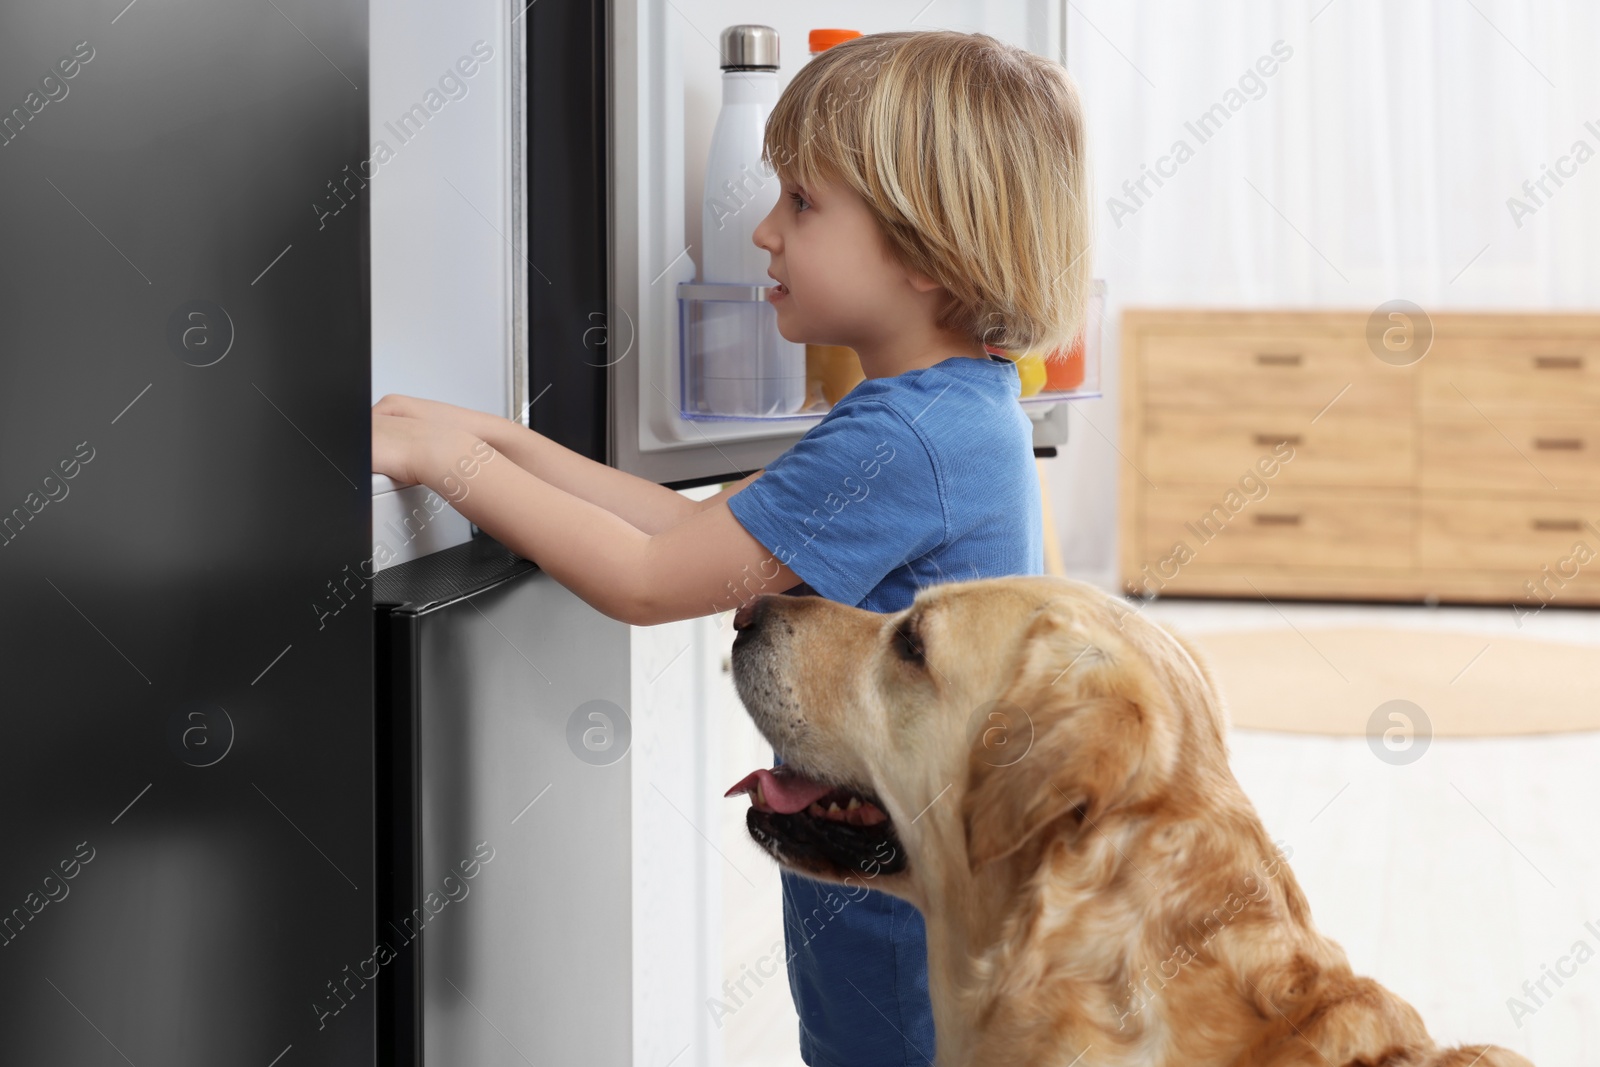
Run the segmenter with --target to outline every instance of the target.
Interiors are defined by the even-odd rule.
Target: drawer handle
[[[1584,360],[1581,355],[1535,355],[1534,362],[1536,369],[1545,370],[1583,370]]]
[[[1256,362],[1261,365],[1268,366],[1301,366],[1303,358],[1301,353],[1256,353]]]
[[[1582,438],[1535,438],[1535,446],[1536,450],[1555,451],[1581,451],[1584,447],[1584,442]]]
[[[1303,517],[1299,514],[1288,514],[1256,513],[1253,517],[1256,525],[1265,526],[1299,526]]]
[[[1584,528],[1582,521],[1578,519],[1533,519],[1531,525],[1535,531],[1552,531],[1573,532],[1580,531]]]
[[[1301,442],[1301,436],[1297,434],[1279,435],[1257,433],[1253,436],[1255,444],[1259,446],[1275,446],[1279,444],[1286,444],[1292,446],[1298,446]]]

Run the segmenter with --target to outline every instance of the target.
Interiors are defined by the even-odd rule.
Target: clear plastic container
[[[678,284],[680,331],[680,415],[693,419],[750,419],[807,418],[824,414],[831,406],[819,397],[807,397],[804,362],[794,360],[795,344],[784,339],[778,330],[776,310],[766,298],[770,286],[689,282]],[[740,377],[706,374],[707,367],[724,368],[731,361],[705,358],[708,352],[725,353],[737,349]]]

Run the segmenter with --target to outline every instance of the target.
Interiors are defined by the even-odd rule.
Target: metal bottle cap
[[[777,70],[779,62],[779,38],[776,30],[770,26],[754,24],[740,24],[725,28],[720,36],[721,70],[748,69]]]

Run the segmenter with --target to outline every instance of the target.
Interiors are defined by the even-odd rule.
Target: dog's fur
[[[1409,1003],[1351,969],[1342,948],[1317,931],[1295,877],[1228,768],[1222,701],[1194,651],[1119,601],[1083,583],[1048,576],[956,581],[924,589],[906,611],[881,615],[811,596],[765,596],[740,613],[733,660],[737,690],[756,724],[786,763],[816,779],[856,789],[888,812],[905,865],[898,873],[865,857],[856,870],[785,845],[784,822],[751,810],[751,832],[776,858],[817,879],[882,889],[914,903],[926,918],[930,986],[940,1066],[1355,1067],[1532,1067],[1521,1055],[1491,1046],[1438,1049]]]

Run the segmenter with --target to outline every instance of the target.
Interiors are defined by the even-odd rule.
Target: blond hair
[[[989,36],[948,31],[899,31],[862,36],[831,47],[803,65],[780,96],[766,124],[762,158],[781,177],[804,186],[819,180],[847,185],[864,200],[900,263],[934,279],[949,293],[936,324],[1013,355],[1035,349],[1066,348],[1084,325],[1089,294],[1091,225],[1082,111],[1075,85],[1060,65]]]

